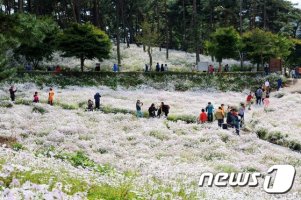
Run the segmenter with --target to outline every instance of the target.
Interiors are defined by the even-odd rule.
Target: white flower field
[[[53,107],[46,104],[49,87],[42,89],[31,83],[17,85],[16,104],[9,103],[8,84],[1,84],[0,89],[0,145],[0,199],[102,199],[156,199],[301,199],[301,154],[287,147],[271,143],[258,137],[256,133],[277,134],[281,136],[280,140],[301,143],[301,94],[285,89],[271,94],[271,105],[266,112],[263,107],[253,106],[251,111],[246,112],[246,126],[238,137],[232,129],[226,130],[219,129],[216,122],[208,124],[187,123],[183,121],[172,121],[165,119],[138,119],[132,114],[114,113],[113,109],[135,111],[135,104],[138,98],[144,103],[142,108],[145,112],[152,103],[158,104],[163,101],[171,107],[170,115],[175,116],[185,115],[197,118],[201,110],[210,100],[216,108],[221,104],[238,106],[240,102],[244,102],[249,91],[239,92],[221,92],[213,90],[203,91],[173,92],[158,90],[146,87],[129,90],[121,88],[114,90],[104,87],[72,87],[62,88],[54,87],[55,95],[55,103]],[[261,180],[258,187],[198,187],[201,174],[207,172],[217,173],[222,172],[259,172],[265,175],[271,166],[282,164],[294,165],[297,172],[292,190],[288,194],[276,195],[266,194]],[[86,102],[93,97],[96,92],[100,92],[102,106],[108,108],[107,112],[96,111],[92,112],[85,112]],[[35,105],[30,102],[35,91],[39,92],[41,103]]]

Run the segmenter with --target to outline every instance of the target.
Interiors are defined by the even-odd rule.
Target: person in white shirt
[[[269,92],[270,86],[269,80],[266,80],[265,85],[265,89],[268,95]]]

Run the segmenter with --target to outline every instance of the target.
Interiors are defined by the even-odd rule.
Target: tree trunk
[[[150,69],[152,69],[152,62],[153,64],[152,57],[152,51],[150,46],[147,47],[147,53],[148,51],[150,65]]]
[[[242,8],[243,0],[240,0],[240,14],[239,12],[240,18],[240,34],[242,37],[243,27],[243,21],[242,12]]]
[[[80,23],[81,19],[80,21],[80,10],[79,1],[77,0],[72,0],[71,2],[72,6],[73,16],[75,22]]]
[[[266,4],[266,0],[264,0],[264,5],[263,10],[264,8],[263,15],[263,24],[264,22],[263,27],[266,31],[267,27],[267,17]]]
[[[81,72],[85,71],[84,70],[84,62],[85,60],[83,56],[80,58],[81,64]]]
[[[23,13],[23,0],[18,0],[18,11],[19,13]]]
[[[167,0],[165,0],[164,5],[165,17],[165,21],[166,25],[165,23],[166,29],[167,29],[165,35],[166,33],[166,58],[168,61],[169,57],[169,39],[170,39],[169,35],[170,29],[168,16],[167,9]]]
[[[194,40],[195,44],[196,58],[196,66],[200,60],[200,52],[199,41],[199,37],[198,33],[199,33],[198,29],[197,14],[197,1],[195,0],[193,0],[193,14],[192,21],[194,36],[195,37]]]
[[[121,60],[120,47],[120,32],[119,28],[120,22],[120,0],[117,0],[116,9],[116,38],[117,42],[116,40],[117,44],[117,54],[118,66],[122,65],[121,64]]]
[[[93,23],[96,27],[100,27],[99,16],[99,1],[97,0],[93,0]]]
[[[183,42],[183,46],[182,48],[184,47],[185,52],[186,50],[186,45],[187,47],[186,42],[186,14],[185,10],[186,12],[185,0],[182,0],[183,14],[182,19],[183,17],[183,39],[182,37]]]

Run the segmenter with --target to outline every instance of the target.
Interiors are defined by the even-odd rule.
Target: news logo
[[[256,172],[254,173],[219,173],[215,175],[211,173],[203,173],[200,178],[199,187],[203,187],[205,184],[205,180],[208,179],[207,186],[211,187],[214,185],[218,187],[228,187],[226,186],[235,187],[247,187],[245,186],[254,187],[259,187],[259,178],[263,178],[262,173]],[[294,183],[296,172],[295,168],[290,165],[275,165],[268,169],[267,174],[264,178],[263,188],[266,193],[273,194],[282,194],[286,193],[290,191]]]

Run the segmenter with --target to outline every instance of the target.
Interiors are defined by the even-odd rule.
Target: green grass
[[[272,132],[270,133],[266,130],[262,129],[257,131],[257,134],[260,139],[265,140],[271,143],[276,144],[281,146],[286,147],[294,151],[301,152],[301,143],[297,141],[287,139],[288,135],[283,134],[280,132]]]
[[[152,131],[148,134],[151,136],[162,141],[164,140],[168,140],[170,138],[168,136],[164,134],[159,131],[154,131],[156,130]]]
[[[225,91],[240,91],[244,89],[249,89],[257,87],[262,84],[267,77],[270,81],[272,88],[276,88],[276,82],[279,76],[271,75],[266,77],[261,73],[252,73],[250,72],[219,74],[211,76],[206,73],[188,72],[176,72],[154,73],[132,72],[115,73],[107,72],[87,72],[83,73],[79,72],[68,72],[58,75],[53,76],[51,73],[39,72],[32,72],[28,73],[24,72],[20,72],[8,81],[16,83],[33,82],[42,87],[46,84],[47,87],[57,85],[63,88],[70,85],[87,86],[93,86],[104,85],[116,89],[119,85],[127,88],[131,87],[135,87],[145,83],[152,87],[159,89],[165,89],[169,82],[173,82],[176,90],[182,91],[186,91],[192,88],[197,88],[199,89],[211,87]]]
[[[175,122],[179,121],[183,121],[187,123],[195,123],[197,122],[197,118],[195,116],[189,115],[169,115],[167,118],[167,120]]]
[[[8,108],[12,108],[13,107],[13,103],[9,101],[1,101],[0,103],[0,107]]]
[[[33,112],[43,114],[48,113],[48,110],[47,110],[41,106],[37,105],[34,105],[32,111]]]

